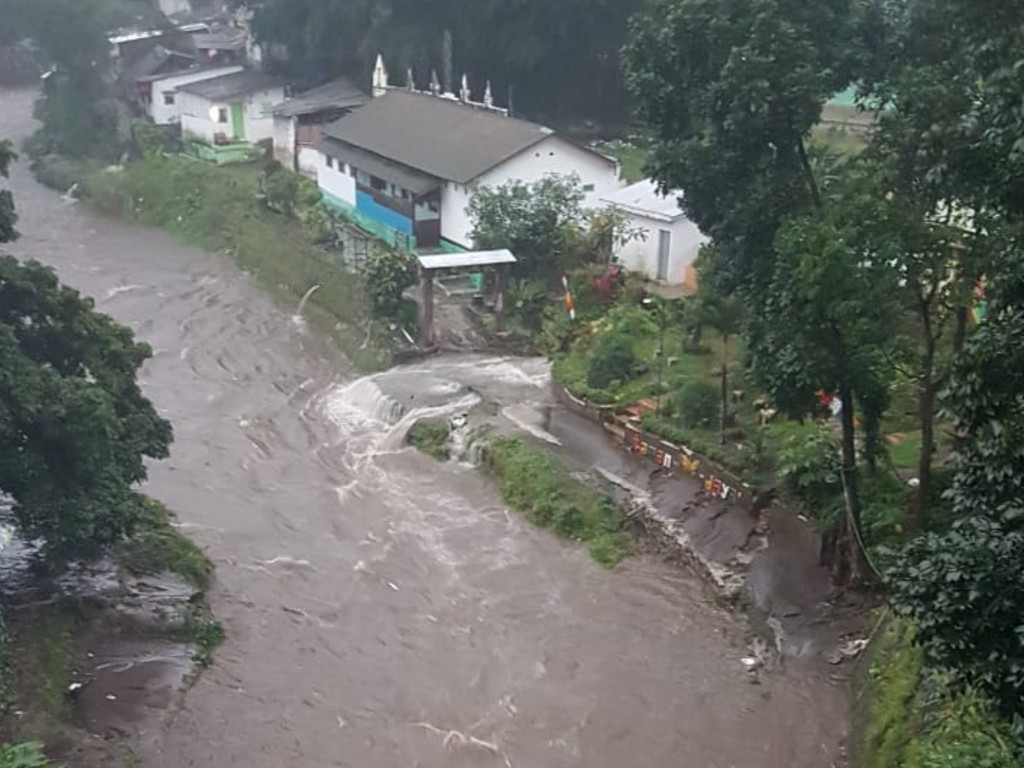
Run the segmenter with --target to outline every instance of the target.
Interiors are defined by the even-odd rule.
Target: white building
[[[632,240],[620,248],[616,256],[621,265],[628,270],[642,273],[654,280],[691,289],[696,289],[695,261],[701,248],[708,240],[680,208],[679,202],[682,192],[673,192],[667,195],[662,195],[654,181],[648,179],[602,196],[601,203],[616,209],[626,216],[629,227],[641,233],[643,238]]]
[[[145,104],[146,111],[156,125],[166,125],[180,122],[181,110],[181,101],[178,94],[178,87],[238,72],[244,68],[240,65],[222,67],[210,67],[196,68],[148,78],[149,88],[149,97]]]
[[[404,246],[426,248],[471,248],[471,222],[467,209],[474,190],[481,186],[498,186],[513,181],[532,183],[548,175],[576,175],[583,187],[588,205],[597,205],[601,196],[621,186],[617,161],[558,136],[549,128],[509,116],[507,111],[494,107],[488,88],[481,103],[472,102],[464,79],[460,95],[442,94],[435,81],[429,92],[390,87],[380,59],[374,74],[374,99],[326,128],[317,149],[317,181],[326,201],[357,219],[365,227]]]
[[[271,140],[273,136],[273,108],[284,100],[284,86],[277,79],[259,71],[242,70],[177,86],[183,138],[214,145],[241,143],[254,144],[258,142]]]
[[[369,100],[369,95],[345,77],[341,78],[286,100],[274,109],[274,157],[284,166],[315,179],[317,167],[317,152],[316,147],[323,136],[323,130],[327,124],[334,122]]]

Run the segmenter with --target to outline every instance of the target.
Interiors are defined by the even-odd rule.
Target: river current
[[[177,511],[186,531],[208,550],[218,569],[211,603],[228,634],[212,668],[170,708],[149,718],[139,735],[138,753],[147,768],[259,768],[505,766],[532,768],[825,768],[836,763],[843,726],[842,691],[804,672],[781,670],[753,685],[739,660],[745,653],[745,620],[716,607],[693,575],[651,557],[638,555],[611,572],[592,562],[584,549],[535,529],[505,508],[492,485],[468,465],[438,463],[403,446],[402,433],[412,413],[460,411],[480,398],[520,410],[550,406],[548,367],[540,360],[448,355],[360,379],[338,352],[293,317],[295,307],[279,307],[227,258],[186,247],[160,232],[105,218],[35,183],[25,163],[15,165],[11,180],[23,235],[8,251],[44,262],[155,349],[142,374],[143,389],[176,428],[171,457],[152,466],[146,490]],[[33,128],[30,91],[0,91],[0,134],[20,142]]]

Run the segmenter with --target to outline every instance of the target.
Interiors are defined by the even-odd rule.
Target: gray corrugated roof
[[[340,160],[369,174],[386,180],[411,192],[416,196],[420,196],[437,188],[441,182],[438,178],[413,170],[403,165],[397,165],[375,155],[341,141],[325,136],[316,147],[325,154]]]
[[[328,126],[325,131],[327,135],[436,177],[460,183],[467,183],[509,158],[530,147],[552,134],[551,130],[539,125],[450,99],[395,88]]]
[[[258,91],[276,87],[280,87],[284,84],[280,80],[265,73],[253,70],[242,71],[194,82],[179,86],[176,90],[196,95],[212,101],[224,101]]]
[[[126,82],[140,81],[155,75],[166,62],[173,58],[180,60],[183,69],[187,67],[189,62],[194,62],[193,56],[168,49],[161,45],[157,45],[138,60],[125,67],[121,79]]]
[[[371,97],[346,78],[340,78],[336,80],[305,92],[284,102],[273,111],[276,116],[289,117],[310,114],[329,109],[349,109],[360,106],[368,102]]]
[[[674,220],[685,216],[679,202],[682,195],[682,191],[673,191],[666,195],[662,194],[658,185],[651,179],[646,179],[623,188],[618,189],[601,197],[601,202],[641,215],[670,220]]]

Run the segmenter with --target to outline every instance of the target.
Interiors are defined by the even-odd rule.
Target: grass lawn
[[[644,166],[650,154],[650,150],[647,146],[621,141],[607,143],[600,148],[601,151],[614,157],[619,161],[621,175],[629,183],[634,183],[642,180],[648,176],[644,171]]]

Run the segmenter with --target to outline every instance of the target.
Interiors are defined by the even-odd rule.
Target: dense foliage
[[[371,308],[375,315],[383,318],[396,319],[400,317],[404,306],[403,297],[405,290],[414,285],[417,279],[418,269],[416,257],[406,252],[395,250],[375,249],[368,256],[363,268],[365,282]]]
[[[0,189],[0,243],[13,241],[17,236],[15,225],[17,221],[17,216],[11,191],[6,189]],[[10,165],[16,158],[9,140],[0,140],[0,178],[7,178],[9,171]]]
[[[133,527],[140,514],[142,499],[133,488],[147,476],[143,458],[166,457],[172,430],[142,394],[135,379],[139,368],[150,355],[149,346],[135,342],[132,332],[94,310],[93,301],[60,284],[52,271],[34,262],[23,264],[11,257],[0,257],[0,368],[5,372],[0,383],[0,487],[15,500],[15,517],[28,535],[42,538],[50,555],[58,559],[91,554],[98,548],[115,543]]]
[[[872,650],[868,678],[860,689],[861,701],[857,702],[855,718],[865,721],[865,727],[858,732],[859,740],[851,745],[854,764],[880,768],[1018,768],[1009,726],[998,718],[987,699],[973,690],[958,692],[951,688],[947,677],[926,668],[912,625],[897,620],[887,627]]]
[[[783,467],[796,492],[841,503],[846,513],[837,517],[832,562],[838,579],[858,575],[862,483],[882,488],[875,464],[886,449],[881,433],[895,378],[915,383],[920,434],[917,491],[884,490],[894,504],[915,497],[891,528],[934,529],[893,555],[887,575],[897,609],[915,620],[926,667],[950,670],[956,684],[992,698],[1003,715],[1024,715],[1024,567],[1020,538],[1024,531],[1024,207],[1023,82],[1019,76],[1024,30],[1024,5],[948,0],[801,3],[784,0],[733,0],[726,14],[714,0],[657,0],[634,20],[625,58],[627,82],[656,140],[649,168],[663,188],[684,190],[683,207],[713,240],[708,269],[718,291],[740,295],[747,310],[744,333],[751,371],[777,407],[798,417],[814,411],[817,392],[836,393],[842,405],[839,467],[821,465],[811,455],[792,455]],[[856,157],[839,158],[812,149],[811,135],[827,96],[856,83],[862,104],[877,111],[877,128]],[[943,437],[934,424],[942,406],[951,425],[952,485],[946,505],[934,505],[933,470]],[[971,765],[965,755],[920,753],[918,765]],[[970,318],[981,291],[988,307],[979,323]]]
[[[43,539],[47,553],[56,560],[91,554],[122,539],[139,519],[144,501],[134,487],[147,477],[144,459],[166,457],[172,429],[141,393],[135,378],[140,367],[151,354],[148,346],[136,342],[131,331],[94,310],[93,301],[60,284],[53,271],[35,262],[21,263],[9,256],[0,256],[0,431],[0,489],[14,499],[14,513],[25,534]],[[0,243],[13,239],[14,206],[7,190],[0,201]],[[6,175],[11,155],[7,144],[0,141],[0,174]]]
[[[384,54],[395,83],[403,83],[407,67],[414,67],[420,87],[426,87],[432,69],[455,92],[462,73],[468,73],[474,93],[482,93],[485,79],[491,81],[498,102],[504,104],[511,93],[515,111],[578,124],[587,119],[623,127],[628,121],[620,80],[617,52],[624,42],[627,16],[640,6],[639,0],[526,0],[514,3],[497,0],[262,0],[247,4],[255,9],[254,28],[278,69],[313,84],[344,74],[366,80],[378,51]]]
[[[571,177],[548,176],[532,184],[514,181],[495,188],[483,187],[474,192],[468,210],[474,226],[471,235],[475,247],[482,250],[509,248],[517,258],[514,270],[514,276],[552,281],[566,267],[586,218],[582,205],[584,194],[578,179]]]

